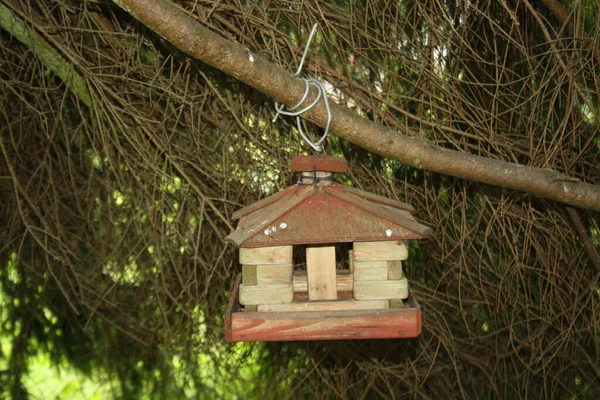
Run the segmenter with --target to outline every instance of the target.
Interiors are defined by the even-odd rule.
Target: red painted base
[[[375,310],[329,311],[277,312],[245,312],[241,307],[238,295],[241,278],[241,273],[236,280],[226,313],[225,320],[225,333],[227,342],[252,341],[284,341],[317,340],[372,339],[401,338],[413,338],[421,334],[421,309],[411,293],[404,308]]]

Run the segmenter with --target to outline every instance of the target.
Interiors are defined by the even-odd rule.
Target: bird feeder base
[[[415,338],[421,333],[421,308],[410,291],[403,308],[395,308],[372,310],[314,311],[276,312],[251,312],[245,311],[239,302],[239,288],[241,280],[241,273],[236,279],[225,316],[225,334],[227,342],[265,341],[337,340],[356,339]]]

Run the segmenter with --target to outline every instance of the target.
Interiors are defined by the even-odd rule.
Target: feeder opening
[[[293,278],[294,284],[294,301],[307,301],[352,299],[352,279],[350,265],[350,252],[353,243],[333,243],[331,244],[307,245],[293,246],[294,274]]]

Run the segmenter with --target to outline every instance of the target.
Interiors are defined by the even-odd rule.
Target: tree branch
[[[566,26],[572,38],[581,41],[585,47],[591,51],[598,62],[600,63],[600,50],[597,48],[595,43],[590,40],[589,36],[582,26],[580,33],[576,32],[572,17],[572,12],[566,8],[558,0],[541,0],[541,3],[549,10],[562,26]]]
[[[419,137],[417,132],[406,129],[402,134],[368,120],[337,104],[331,104],[332,117],[331,132],[367,150],[399,161],[410,166],[473,181],[521,191],[575,206],[600,210],[600,186],[584,183],[556,171],[515,164],[439,147]],[[202,26],[171,2],[164,0],[113,0],[119,6],[184,52],[232,76],[281,103],[291,106],[300,100],[304,92],[304,83],[283,69],[255,55],[249,56],[248,50],[242,46],[225,39]],[[320,103],[302,116],[308,120],[324,127],[327,117],[324,105]],[[307,103],[316,97],[316,91],[312,91]]]
[[[42,37],[26,26],[25,22],[14,13],[6,6],[0,3],[0,28],[4,29],[35,53],[46,67],[57,75],[77,96],[84,104],[90,108],[92,107],[91,97],[84,78],[74,69],[72,64],[63,57],[49,44]]]

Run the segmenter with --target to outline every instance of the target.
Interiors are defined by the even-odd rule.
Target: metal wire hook
[[[328,135],[331,121],[331,112],[325,88],[322,82],[313,78],[301,78],[305,83],[305,91],[300,101],[292,107],[287,107],[275,102],[276,113],[272,121],[275,122],[280,115],[295,116],[299,132],[304,141],[317,151],[322,151],[321,143],[325,140]],[[323,98],[327,114],[327,122],[324,133],[320,139],[315,142],[311,141],[302,129],[300,115],[314,107],[318,103],[321,98]],[[319,24],[315,23],[310,34],[302,57],[297,70],[293,75],[297,77],[302,72],[303,65],[309,50],[311,42],[316,32],[318,25]],[[307,106],[299,110],[297,110],[304,102],[308,96],[311,85],[317,89],[317,97]]]

